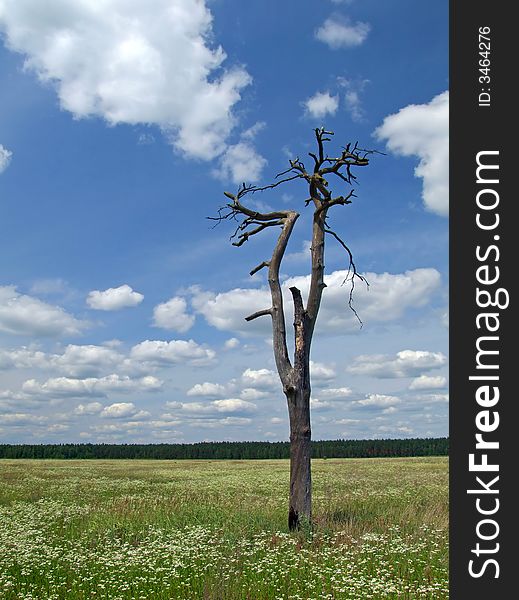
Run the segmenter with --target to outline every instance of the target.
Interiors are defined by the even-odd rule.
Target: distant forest
[[[191,444],[46,444],[36,445],[24,444],[18,445],[0,444],[0,458],[15,459],[175,459],[269,459],[290,458],[290,447],[288,442],[203,442]],[[312,441],[312,458],[356,458],[440,456],[449,455],[449,438],[412,438],[408,439],[343,440]]]

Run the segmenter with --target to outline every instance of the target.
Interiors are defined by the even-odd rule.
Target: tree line
[[[0,458],[11,459],[198,459],[286,459],[290,457],[290,442],[202,442],[189,444],[72,444],[0,444]],[[355,458],[445,456],[449,453],[449,438],[409,438],[407,439],[335,440],[312,441],[312,458]]]

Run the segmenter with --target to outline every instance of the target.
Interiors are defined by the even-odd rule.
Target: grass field
[[[229,600],[248,599],[291,599],[448,598],[448,458],[401,459],[333,459],[313,461],[315,527],[313,533],[288,534],[286,525],[288,474],[288,461],[50,461],[0,460],[0,599],[187,599]]]

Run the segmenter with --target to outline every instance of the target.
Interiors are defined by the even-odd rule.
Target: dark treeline
[[[14,445],[8,444],[0,445],[0,458],[19,459],[268,459],[289,458],[290,447],[288,442],[203,442],[191,444],[50,444],[32,445],[28,444]],[[412,438],[408,439],[343,440],[312,441],[313,458],[350,458],[436,456],[449,455],[449,438]]]

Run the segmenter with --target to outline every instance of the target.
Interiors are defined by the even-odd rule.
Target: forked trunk
[[[290,490],[288,524],[290,530],[298,529],[302,526],[311,526],[311,500],[312,496],[311,475],[311,432],[309,403],[310,399],[310,387],[306,389],[298,389],[287,395],[290,426]]]

